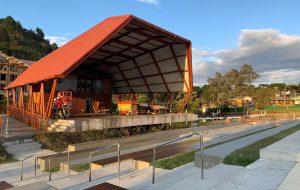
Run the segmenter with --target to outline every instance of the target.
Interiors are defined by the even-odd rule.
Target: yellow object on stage
[[[34,93],[33,94],[33,102],[36,104],[40,103],[40,97],[41,99],[40,92],[36,92]]]

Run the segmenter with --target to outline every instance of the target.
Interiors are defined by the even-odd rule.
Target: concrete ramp
[[[275,160],[287,161],[300,162],[300,131],[298,131],[291,135],[265,148],[260,150],[260,158],[264,159]]]

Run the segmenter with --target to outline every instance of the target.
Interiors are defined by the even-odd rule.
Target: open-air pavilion
[[[112,106],[112,95],[116,94],[163,93],[171,94],[177,92],[185,92],[186,97],[181,107],[183,108],[189,96],[193,89],[192,66],[191,41],[172,33],[141,19],[131,15],[110,17],[90,29],[50,54],[36,62],[7,87],[9,95],[8,106],[8,114],[13,117],[29,125],[39,128],[46,126],[51,116],[54,99],[59,91],[72,91],[72,104],[71,111],[72,115],[79,114],[89,116],[89,112],[86,107],[87,99],[92,101],[94,111],[101,112],[101,110],[110,110]]]

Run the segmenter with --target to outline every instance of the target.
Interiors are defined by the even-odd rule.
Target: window
[[[98,79],[92,79],[82,78],[78,78],[77,81],[77,92],[86,93],[102,93],[103,91],[103,81]]]
[[[1,74],[1,80],[4,81],[6,80],[6,74]]]

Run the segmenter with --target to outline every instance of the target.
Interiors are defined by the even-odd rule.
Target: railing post
[[[6,121],[5,132],[6,136],[8,134],[9,120],[7,116]]]
[[[156,153],[156,149],[154,146],[153,151],[153,159],[152,166],[153,164],[152,169],[152,184],[156,183],[155,182],[155,167]]]
[[[68,176],[70,180],[70,166],[71,168],[70,163],[70,152],[68,147]]]
[[[203,142],[203,134],[200,134],[199,132],[200,138],[200,144],[201,158],[201,179],[204,179],[204,156],[203,145],[204,147]]]
[[[51,156],[49,159],[48,165],[49,169],[48,167],[48,174],[49,172],[48,177],[50,182],[51,180]]]
[[[20,176],[21,182],[23,179],[23,161],[21,161],[20,164],[21,165],[20,169],[21,175]]]
[[[118,178],[120,181],[120,146],[121,145],[117,144],[118,152]]]
[[[89,160],[89,182],[91,182],[91,161],[92,153],[90,153]]]
[[[34,160],[35,158],[34,163],[34,173],[35,171],[34,175],[34,179],[37,179],[37,158],[36,156],[35,156]]]
[[[166,142],[157,146],[154,146],[153,151],[152,169],[152,184],[156,183],[155,182],[155,175],[156,157],[156,149],[159,147],[167,145],[183,139],[191,137],[195,135],[199,135],[200,137],[200,147],[201,165],[202,163],[201,172],[201,179],[204,179],[204,151],[203,138],[203,134],[198,132],[195,132],[195,133],[188,135]]]

